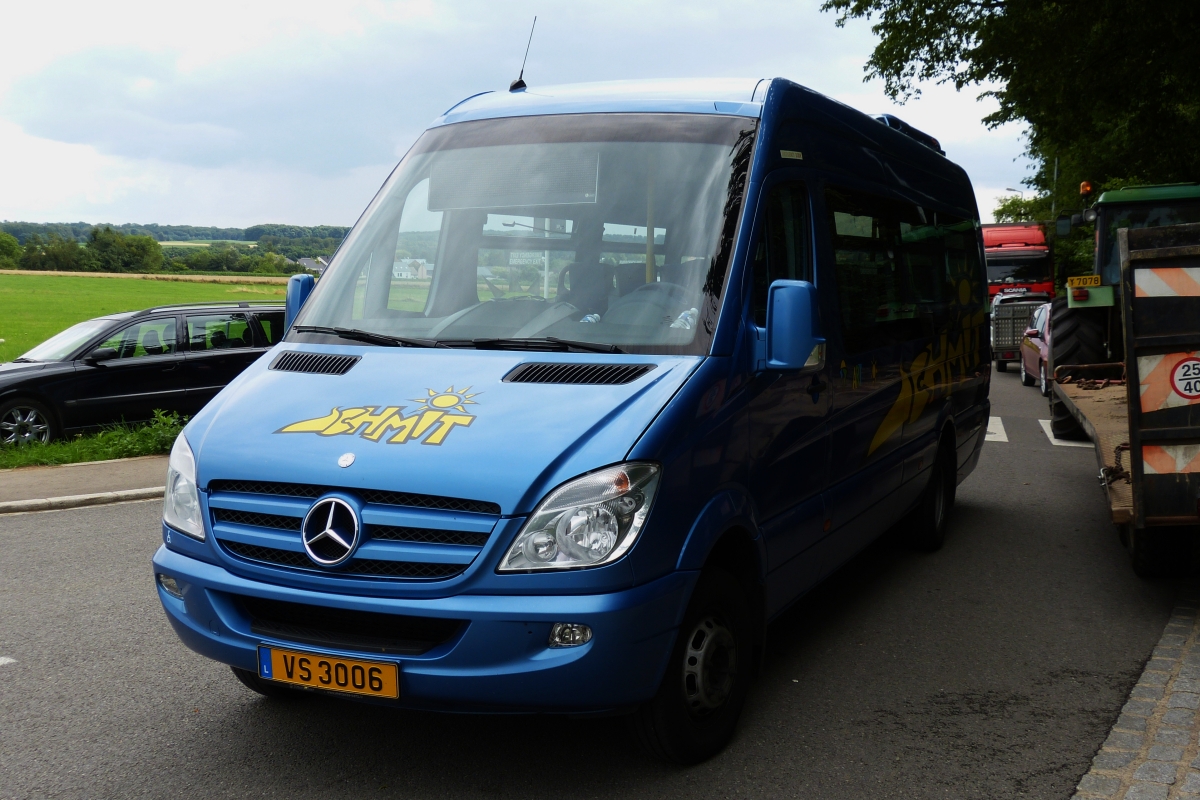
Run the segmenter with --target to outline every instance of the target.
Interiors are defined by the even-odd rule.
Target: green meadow
[[[285,285],[217,283],[42,275],[17,275],[0,272],[0,352],[0,362],[10,361],[44,340],[75,323],[106,314],[177,303],[224,301],[283,301],[285,294]]]

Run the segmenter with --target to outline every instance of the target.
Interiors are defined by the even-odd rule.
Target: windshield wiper
[[[38,363],[38,361],[34,359],[31,359],[23,357],[17,357],[19,358],[13,359],[13,363]]]
[[[384,346],[396,347],[400,346],[429,348],[446,346],[433,339],[415,338],[394,336],[357,329],[338,327],[302,325],[294,328],[297,332],[323,333],[346,339]]]
[[[495,349],[569,352],[570,351],[615,354],[627,354],[625,350],[615,345],[562,339],[557,337],[537,337],[535,338],[479,338],[471,340],[476,349]]]

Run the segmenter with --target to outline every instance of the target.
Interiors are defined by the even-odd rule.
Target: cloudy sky
[[[867,23],[838,28],[816,0],[686,0],[577,2],[351,1],[60,2],[5,3],[5,41],[0,50],[0,219],[247,226],[255,223],[352,224],[396,161],[432,119],[466,95],[505,87],[517,74],[532,16],[540,17],[525,73],[529,85],[601,80],[670,77],[787,77],[867,112],[892,112],[938,138],[949,156],[969,171],[985,219],[1006,187],[1017,187],[1027,172],[1019,126],[988,130],[979,121],[994,105],[975,99],[979,91],[928,85],[922,97],[901,107],[887,100],[878,81],[863,83],[862,67],[875,42]]]

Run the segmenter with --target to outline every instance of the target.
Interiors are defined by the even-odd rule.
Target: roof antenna
[[[509,92],[514,92],[526,89],[527,86],[523,79],[523,72],[527,59],[532,38],[536,24],[537,16],[535,15],[529,39],[524,59],[523,60],[521,70],[518,78],[510,84]]]

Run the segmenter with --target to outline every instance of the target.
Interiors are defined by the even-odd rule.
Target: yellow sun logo
[[[457,390],[452,386],[441,392],[427,389],[427,396],[413,401],[422,404],[410,414],[404,415],[405,406],[368,406],[334,407],[326,415],[296,422],[279,429],[275,433],[313,433],[323,436],[356,435],[373,442],[385,441],[389,444],[402,444],[416,440],[426,445],[441,445],[452,430],[458,427],[469,427],[477,418],[466,410],[466,406],[478,404],[470,398],[478,396],[479,392],[470,393],[470,386]]]
[[[444,411],[452,409],[464,414],[468,413],[464,406],[477,404],[471,399],[479,393],[469,394],[471,386],[458,390],[451,386],[442,392],[436,392],[431,389],[427,389],[428,397],[413,399],[413,401],[424,404],[417,411],[427,411],[431,410]]]

